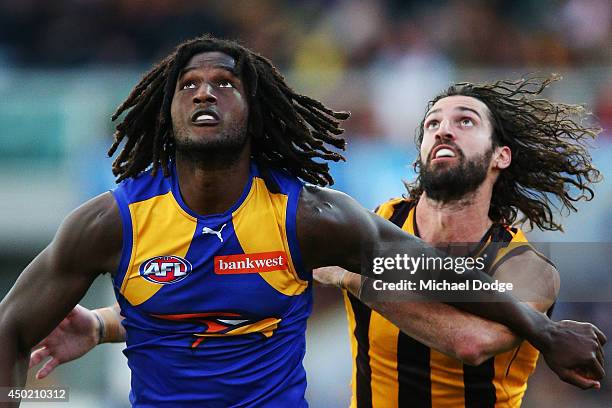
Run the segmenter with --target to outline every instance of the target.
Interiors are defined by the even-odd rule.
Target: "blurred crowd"
[[[337,64],[362,67],[405,53],[442,53],[454,63],[472,65],[568,65],[605,63],[611,57],[612,23],[612,4],[606,0],[535,0],[495,1],[433,0],[426,2],[411,0],[313,0],[307,1],[253,0],[221,1],[191,0],[61,0],[50,2],[34,0],[4,0],[0,5],[0,42],[3,57],[14,63],[32,66],[75,66],[91,64],[137,63],[157,59],[180,41],[207,31],[222,36],[238,37],[282,66],[313,63]]]
[[[78,203],[113,186],[109,160],[104,157],[112,131],[108,116],[150,64],[167,55],[177,43],[205,33],[236,39],[270,59],[289,77],[289,84],[337,109],[349,109],[353,115],[345,124],[349,144],[346,163],[332,165],[336,186],[370,208],[404,191],[401,179],[410,180],[415,176],[410,166],[416,154],[411,138],[425,111],[426,102],[450,83],[461,80],[477,82],[518,77],[530,73],[546,75],[557,71],[566,78],[544,95],[557,101],[586,104],[605,129],[592,154],[605,179],[597,188],[597,198],[566,221],[566,234],[544,233],[541,241],[612,242],[612,218],[608,207],[612,199],[612,186],[607,179],[612,170],[612,1],[608,0],[255,0],[1,0],[0,5],[0,143],[0,180],[4,187],[0,227],[6,238],[0,237],[0,255],[15,258],[15,271],[20,271],[36,251],[34,242],[48,242],[62,216]],[[316,315],[309,325],[310,339],[325,339],[308,358],[332,358],[320,352],[324,349],[335,355],[344,344],[348,358],[325,362],[325,369],[309,368],[310,401],[313,407],[340,406],[325,389],[325,385],[340,390],[339,402],[348,399],[347,375],[331,379],[322,374],[332,365],[349,372],[348,339],[343,339],[332,349],[326,339],[332,324]],[[579,393],[549,375],[542,364],[530,386],[525,407],[608,407],[612,392],[611,375],[600,393]],[[599,325],[612,340],[612,316],[609,302],[558,305],[556,317],[589,320]],[[109,362],[106,383],[99,384],[97,369],[82,381],[84,390],[89,386],[98,399],[121,386],[113,383],[116,372]],[[586,267],[579,277],[598,285],[595,273]],[[346,331],[341,309],[334,323],[344,335]],[[0,273],[0,289],[13,282]],[[22,223],[15,213],[28,213],[28,223]],[[127,391],[118,393],[120,401],[126,400]],[[32,120],[32,106],[36,107],[37,120]]]
[[[348,106],[354,114],[347,133],[356,136],[396,138],[414,127],[416,118],[409,115],[399,117],[396,106],[419,105],[412,115],[421,116],[423,102],[433,95],[427,84],[451,81],[454,68],[489,66],[521,67],[521,74],[553,67],[608,66],[612,57],[612,3],[607,0],[470,0],[431,0],[426,2],[414,0],[306,0],[240,0],[232,1],[182,0],[61,0],[50,2],[34,0],[5,0],[0,3],[0,60],[7,64],[28,67],[81,67],[149,64],[165,55],[179,42],[207,32],[223,37],[237,38],[269,58],[285,72],[290,71],[299,77],[298,83],[332,104]],[[606,125],[612,124],[612,80],[608,75],[598,87],[600,92],[593,96],[592,107]],[[375,89],[383,89],[385,96],[360,89],[361,81],[375,81]],[[414,95],[387,95],[388,90],[404,88],[404,84],[414,88]],[[430,73],[425,78],[411,79],[405,74],[413,69]],[[370,74],[347,78],[346,73],[365,70]],[[340,87],[347,90],[337,102],[334,97]],[[385,71],[384,79],[378,82],[380,69]],[[318,72],[315,79],[308,76],[313,70]]]

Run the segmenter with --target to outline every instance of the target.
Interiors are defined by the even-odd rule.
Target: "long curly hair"
[[[136,176],[151,166],[153,175],[160,169],[168,176],[168,163],[175,153],[170,109],[179,72],[194,54],[209,51],[220,51],[235,59],[237,72],[245,86],[249,108],[248,132],[252,140],[252,156],[265,176],[269,168],[284,169],[295,176],[317,185],[333,184],[327,161],[345,160],[342,155],[327,148],[326,144],[344,150],[345,140],[338,136],[343,133],[339,122],[348,118],[350,113],[331,110],[318,101],[295,92],[287,84],[284,78],[269,60],[231,40],[224,40],[204,36],[179,44],[174,52],[151,69],[133,89],[127,99],[120,105],[112,116],[113,121],[127,111],[122,121],[116,126],[115,139],[108,153],[111,157],[125,138],[125,144],[113,163],[112,169],[118,181]]]
[[[489,216],[495,222],[510,224],[528,221],[531,229],[534,225],[543,230],[562,230],[562,226],[555,220],[554,213],[578,211],[574,203],[582,199],[589,201],[595,197],[591,185],[601,180],[601,173],[594,167],[589,151],[589,142],[603,130],[591,121],[590,115],[583,106],[552,102],[538,97],[550,84],[562,78],[555,75],[546,78],[531,77],[514,81],[503,80],[485,84],[459,83],[451,86],[429,102],[427,111],[442,98],[458,95],[473,97],[483,102],[488,108],[493,130],[492,141],[494,146],[508,146],[512,152],[512,160],[510,166],[501,172],[493,188]],[[423,191],[420,175],[414,183],[407,184],[408,194],[411,199],[418,199]],[[420,150],[424,132],[424,118],[416,135],[416,143]],[[420,169],[421,160],[420,155],[414,164],[417,175]]]

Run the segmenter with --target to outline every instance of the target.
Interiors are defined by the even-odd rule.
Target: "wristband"
[[[98,322],[99,323],[98,332],[99,335],[98,344],[101,344],[104,337],[105,331],[105,326],[103,320],[100,316],[96,311],[92,311]]]
[[[348,272],[347,270],[343,269],[342,273],[340,274],[338,280],[334,283],[336,284],[334,285],[343,290],[346,289],[343,285],[343,281],[345,277]]]
[[[361,276],[359,289],[356,297],[360,300],[362,300],[363,292],[367,282],[370,280],[369,278],[365,276]]]
[[[125,338],[121,322],[121,318],[116,310],[112,307],[105,307],[107,308],[96,309],[96,311],[103,323],[103,336],[100,342],[105,343],[120,342],[125,341]]]

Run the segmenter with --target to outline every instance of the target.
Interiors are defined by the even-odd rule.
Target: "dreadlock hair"
[[[523,214],[519,222],[529,221],[530,229],[535,225],[542,230],[562,230],[562,226],[553,218],[553,209],[569,213],[578,209],[573,204],[582,198],[589,202],[595,195],[590,185],[601,180],[601,174],[593,165],[588,149],[588,141],[593,139],[602,131],[600,127],[583,124],[590,115],[582,106],[557,103],[544,99],[536,98],[550,84],[561,79],[557,74],[543,79],[535,77],[513,81],[504,80],[486,84],[459,83],[451,86],[429,102],[427,111],[442,98],[458,95],[473,97],[483,102],[488,108],[493,130],[492,139],[493,147],[508,146],[512,153],[512,159],[509,167],[501,171],[493,188],[489,214],[491,221],[508,224],[516,223],[519,212]],[[409,197],[415,201],[423,192],[420,175],[413,184],[406,183]],[[417,132],[415,141],[420,151],[424,133],[424,118]],[[420,154],[414,164],[415,172],[419,173],[421,159]]]
[[[125,138],[125,144],[113,164],[112,169],[117,181],[136,176],[152,165],[153,176],[161,168],[165,176],[169,175],[168,164],[175,153],[170,109],[177,80],[181,70],[194,54],[215,50],[235,58],[237,73],[245,87],[249,112],[247,130],[252,140],[252,157],[259,165],[266,182],[269,168],[283,169],[307,182],[324,186],[333,183],[327,162],[345,160],[342,155],[327,148],[325,144],[344,150],[345,140],[338,136],[343,133],[339,122],[348,118],[350,113],[331,110],[318,101],[295,92],[287,84],[282,76],[270,61],[234,41],[217,39],[210,36],[202,36],[178,45],[174,52],[151,69],[133,89],[127,99],[120,105],[112,116],[114,122],[122,113],[129,111],[116,127],[115,139],[107,155],[112,156]],[[312,160],[316,158],[323,159],[323,162]]]

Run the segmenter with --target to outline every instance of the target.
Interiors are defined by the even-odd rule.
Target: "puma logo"
[[[221,232],[226,225],[227,224],[223,224],[219,231],[214,230],[208,227],[204,227],[202,230],[202,234],[213,234],[217,236],[220,240],[222,242],[224,242],[222,237]]]

